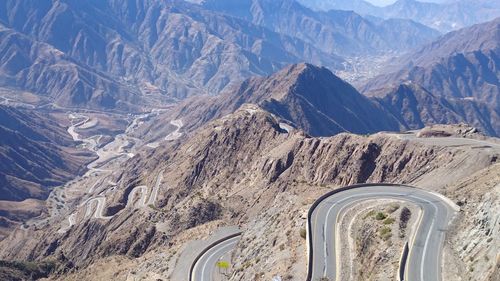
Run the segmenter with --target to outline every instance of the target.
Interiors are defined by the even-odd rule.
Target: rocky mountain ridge
[[[169,122],[183,122],[182,132],[186,133],[191,132],[212,120],[220,118],[237,110],[244,104],[254,104],[277,116],[283,120],[282,124],[283,128],[298,128],[313,136],[330,136],[343,132],[366,134],[381,131],[399,131],[402,127],[397,119],[391,115],[377,103],[365,97],[346,82],[336,76],[327,69],[307,64],[291,65],[268,77],[251,78],[215,97],[196,97],[189,99],[151,121],[137,133],[157,141],[171,132],[172,127],[163,125]]]

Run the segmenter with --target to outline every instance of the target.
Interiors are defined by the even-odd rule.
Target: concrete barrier
[[[409,246],[407,241],[404,246],[402,254],[400,259],[399,268],[399,281],[404,281],[406,269],[408,255],[409,253]]]

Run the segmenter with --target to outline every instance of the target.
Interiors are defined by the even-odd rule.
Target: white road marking
[[[433,227],[435,223],[436,215],[438,211],[436,206],[430,202],[428,201],[434,209],[435,210],[429,230],[427,234],[422,255],[421,272],[421,280],[424,280],[424,266],[426,258],[427,251],[429,239],[432,232]]]
[[[211,260],[213,256],[214,256],[220,253],[221,252],[225,252],[227,248],[231,248],[239,242],[237,241],[233,242],[231,242],[231,243],[223,247],[216,251],[211,255],[208,257],[207,262]],[[206,268],[208,264],[209,263],[205,263],[202,269],[201,278],[201,280],[204,280],[204,278],[203,278],[205,274]],[[210,266],[215,266],[213,265],[212,265]],[[211,279],[211,277],[208,278]]]
[[[431,234],[435,224],[436,215],[438,211],[436,204],[424,198],[414,196],[412,192],[405,191],[401,193],[395,193],[391,192],[387,193],[380,192],[374,193],[366,193],[348,196],[338,201],[328,201],[328,198],[324,199],[324,203],[333,203],[329,208],[326,215],[326,222],[323,226],[323,232],[326,233],[328,228],[329,218],[331,216],[331,212],[335,206],[356,197],[366,197],[354,202],[366,201],[376,199],[377,197],[382,199],[386,198],[407,201],[418,204],[430,204],[434,209],[434,213],[431,224],[427,233],[426,239],[424,244],[424,248],[421,260],[421,278],[423,278],[423,274],[424,266]],[[328,264],[327,261],[327,237],[324,237],[323,245],[324,247],[324,265],[323,276],[326,277]],[[340,259],[340,255],[339,251],[336,251],[335,258],[337,267]],[[429,195],[438,197],[442,200],[442,196],[438,196],[433,192],[429,192],[422,190],[420,190],[428,193]],[[449,200],[444,200],[444,202],[450,204],[450,205],[452,209],[456,210],[454,204],[449,203],[453,201]],[[346,206],[343,206],[337,215],[335,223],[338,224],[338,216]],[[335,229],[336,242],[338,242],[338,226]],[[339,269],[336,268],[336,280],[339,280]],[[412,198],[417,201],[409,200],[404,200],[407,198]],[[339,250],[339,245],[336,245],[336,249]],[[418,229],[416,229],[415,236],[418,231]],[[314,224],[317,224],[316,219]],[[409,258],[410,260],[411,255],[410,253]],[[352,202],[349,206],[353,205]],[[411,242],[414,243],[415,239]]]

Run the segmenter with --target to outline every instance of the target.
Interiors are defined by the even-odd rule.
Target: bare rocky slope
[[[418,129],[430,124],[457,124],[462,122],[476,125],[484,131],[491,133],[491,124],[482,117],[483,111],[479,108],[475,107],[473,103],[463,100],[451,100],[439,95],[439,93],[434,94],[417,84],[406,82],[391,91],[387,92],[385,96],[377,97],[372,98],[379,103],[408,129]]]
[[[28,110],[0,106],[0,235],[0,239],[7,235],[10,230],[20,223],[28,219],[42,214],[45,210],[43,202],[54,187],[61,185],[82,173],[85,169],[84,164],[90,162],[94,156],[90,153],[75,147],[76,143],[74,143],[67,133],[65,128],[58,122],[48,116]]]
[[[143,103],[138,96],[139,92],[127,88],[126,84],[113,79],[111,76],[96,70],[74,59],[60,50],[55,46],[39,41],[31,36],[16,31],[10,28],[5,28],[0,22],[0,87],[14,91],[28,91],[41,96],[62,106],[77,107],[93,107],[118,108],[136,111],[140,110],[139,104]],[[23,97],[19,96],[20,101]]]
[[[267,280],[276,275],[286,275],[289,280],[303,280],[306,261],[305,244],[298,231],[305,226],[304,214],[314,199],[332,187],[363,182],[387,182],[414,183],[427,188],[437,188],[448,183],[431,180],[439,174],[446,174],[460,166],[473,173],[491,165],[498,157],[485,150],[429,146],[381,134],[366,137],[348,134],[342,134],[328,138],[312,138],[298,130],[287,131],[280,128],[280,118],[254,105],[244,105],[234,113],[206,124],[200,129],[176,141],[153,150],[143,151],[114,174],[118,181],[116,186],[99,194],[106,197],[104,216],[114,216],[110,219],[80,218],[79,222],[64,232],[59,231],[66,218],[58,219],[41,227],[18,231],[1,242],[1,258],[37,260],[54,259],[60,264],[72,265],[82,269],[69,276],[60,272],[62,279],[81,278],[86,279],[109,274],[115,278],[146,276],[169,280],[181,261],[179,256],[187,241],[205,235],[217,225],[235,224],[246,230],[235,254],[235,273],[230,280]],[[163,176],[155,205],[141,208],[125,208],[132,187],[143,184],[153,187],[159,175]],[[451,184],[450,189],[458,193],[451,198],[459,198],[461,193]],[[138,268],[132,271],[123,270],[124,266]],[[80,212],[86,212],[82,204]]]
[[[2,106],[0,110],[0,131],[2,136],[0,140],[0,157],[1,161],[0,174],[1,181],[0,200],[21,201],[28,198],[45,199],[50,191],[50,188],[61,184],[72,178],[83,170],[82,165],[91,159],[91,154],[74,148],[75,143],[71,139],[62,125],[55,121],[36,113]]]
[[[368,95],[377,97],[385,107],[389,107],[394,115],[402,117],[401,121],[411,127],[420,127],[422,122],[433,124],[454,121],[466,122],[491,135],[499,135],[500,131],[500,82],[499,60],[500,42],[500,18],[496,20],[447,34],[416,52],[402,58],[399,67],[371,80],[363,87],[362,92]]]

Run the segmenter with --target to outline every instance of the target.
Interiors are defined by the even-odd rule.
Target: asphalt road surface
[[[429,145],[444,146],[450,147],[467,146],[476,147],[489,148],[500,152],[500,143],[494,142],[490,140],[480,140],[467,138],[453,137],[432,137],[426,138],[418,137],[412,133],[407,134],[392,134],[400,139],[405,140],[409,140]]]
[[[170,141],[178,139],[182,136],[182,133],[180,133],[180,129],[182,128],[184,124],[183,124],[182,120],[178,119],[180,120],[173,120],[169,123],[177,128],[176,129],[176,130],[165,137],[165,138],[166,141]]]
[[[444,237],[447,229],[457,209],[455,205],[443,196],[420,189],[406,186],[383,186],[374,185],[353,188],[334,194],[320,202],[314,210],[311,216],[311,232],[309,236],[312,241],[312,280],[319,280],[325,276],[331,281],[335,280],[341,281],[339,268],[340,264],[340,247],[336,247],[339,241],[338,215],[354,205],[365,200],[382,199],[395,199],[410,202],[420,207],[423,211],[418,224],[416,233],[409,241],[409,252],[405,274],[405,280],[416,281],[441,281],[441,262]],[[200,281],[209,279],[196,279]]]
[[[86,204],[87,206],[85,217],[90,217],[92,214],[92,207],[94,202],[98,202],[97,203],[94,213],[94,218],[99,219],[108,219],[112,218],[112,216],[108,217],[109,216],[103,216],[106,199],[105,197],[98,197],[88,200]]]
[[[138,186],[133,189],[128,196],[127,205],[128,206],[132,205],[136,196],[139,196],[139,191],[141,196],[136,204],[137,207],[145,207],[147,203],[147,200],[148,190],[147,186]]]
[[[158,192],[161,184],[163,180],[163,171],[162,171],[157,175],[155,186],[154,186],[148,201],[147,204],[148,205],[152,205],[154,206],[157,199]]]
[[[237,236],[230,239],[224,241],[212,247],[201,256],[196,263],[193,268],[192,277],[190,281],[210,281],[215,280],[219,270],[217,266],[217,262],[221,261],[225,257],[227,257],[230,252],[235,249],[239,239],[240,239],[240,236]]]

